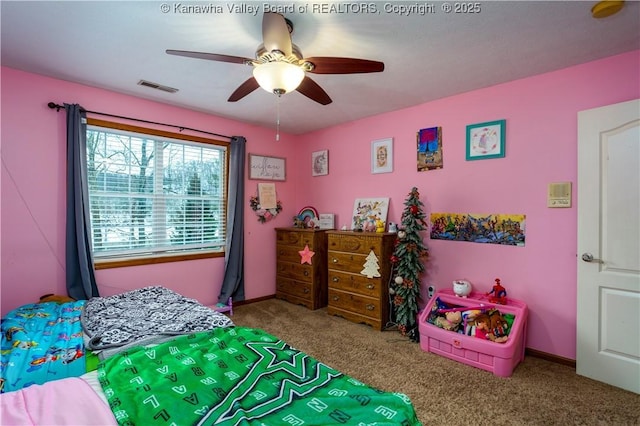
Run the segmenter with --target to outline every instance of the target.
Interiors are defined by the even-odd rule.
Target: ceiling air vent
[[[140,80],[137,84],[143,86],[163,91],[170,93],[176,93],[179,89],[174,88],[156,83],[144,80]]]

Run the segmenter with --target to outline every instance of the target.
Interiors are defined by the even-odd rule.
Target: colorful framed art
[[[432,127],[419,130],[416,135],[417,141],[417,171],[425,171],[439,169],[443,168],[442,137],[442,127]]]
[[[389,198],[361,198],[355,200],[352,217],[351,230],[358,230],[376,232],[377,221],[381,221],[386,225],[387,216],[389,205]]]
[[[466,128],[466,161],[475,160],[497,158],[505,157],[505,135],[506,131],[505,124],[505,120],[494,121],[468,125]]]

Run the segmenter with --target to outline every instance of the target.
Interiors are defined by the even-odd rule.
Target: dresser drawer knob
[[[366,288],[370,290],[371,290],[375,288],[375,285],[373,284],[367,284]]]
[[[333,298],[331,298],[335,301],[338,301],[339,300],[339,296],[333,296]]]
[[[332,281],[337,283],[338,282],[341,280],[337,277],[333,277],[332,280]]]
[[[306,294],[310,293],[310,290],[308,288],[304,288],[303,293]]]
[[[334,258],[332,260],[333,263],[338,263],[338,259]]]
[[[304,276],[307,277],[309,276],[309,271],[307,270],[306,269],[303,273]]]
[[[369,305],[366,305],[366,309],[370,311],[373,311],[375,308],[375,306],[371,304],[367,304]]]

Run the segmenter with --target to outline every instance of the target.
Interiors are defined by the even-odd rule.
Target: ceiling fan
[[[240,85],[229,97],[228,102],[236,102],[260,87],[279,96],[294,90],[323,105],[333,102],[328,94],[305,73],[328,74],[345,74],[383,72],[385,63],[362,59],[335,57],[314,57],[304,58],[300,50],[291,40],[291,34],[293,30],[293,24],[281,14],[272,12],[264,12],[262,27],[263,42],[258,48],[255,54],[255,59],[220,54],[177,50],[165,50],[168,54],[215,61],[249,65],[253,67],[253,76]]]

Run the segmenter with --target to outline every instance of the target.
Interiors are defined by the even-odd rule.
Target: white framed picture
[[[328,154],[328,150],[323,150],[321,151],[317,151],[312,153],[312,176],[317,176],[328,175],[329,161]]]
[[[387,215],[389,206],[389,198],[360,198],[355,200],[352,216],[351,230],[360,230],[370,232],[375,232],[379,225],[386,226]]]
[[[393,138],[384,138],[386,139],[375,140],[371,142],[371,173],[388,173],[393,171]]]

